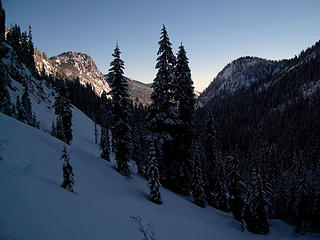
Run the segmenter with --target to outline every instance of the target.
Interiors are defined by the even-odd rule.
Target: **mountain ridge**
[[[229,63],[222,69],[205,90],[201,93],[196,102],[196,108],[202,108],[213,98],[218,95],[233,95],[237,90],[249,88],[253,84],[259,84],[263,81],[265,85],[272,85],[272,82],[266,83],[269,79],[273,78],[272,81],[276,81],[291,71],[298,67],[305,62],[315,58],[320,51],[320,40],[306,50],[302,50],[298,57],[296,56],[290,59],[276,60],[269,60],[257,57],[252,57],[248,56],[239,58]],[[319,87],[320,83],[319,82],[314,82],[309,86],[301,86],[304,90],[304,92],[312,91],[313,92]]]
[[[81,84],[85,85],[90,83],[98,96],[100,96],[104,91],[108,94],[111,89],[110,85],[106,79],[106,75],[103,75],[98,69],[94,61],[88,54],[80,52],[70,51],[64,52],[56,56],[48,58],[45,53],[38,51],[40,50],[35,49],[35,53],[34,55],[36,67],[39,73],[48,76],[52,75],[54,77],[58,76],[64,79],[71,80],[79,78]],[[128,85],[128,89],[129,95],[134,104],[140,104],[147,106],[151,103],[150,97],[152,89],[149,85],[126,77]]]

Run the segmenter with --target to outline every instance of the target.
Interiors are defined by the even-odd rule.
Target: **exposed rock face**
[[[92,85],[97,95],[101,95],[103,91],[109,92],[110,88],[103,75],[97,68],[95,63],[90,56],[84,53],[68,52],[63,53],[57,56],[49,58],[43,53],[36,51],[35,56],[36,67],[40,73],[44,71],[47,75],[60,76],[66,78],[70,80],[74,79],[78,77],[80,81],[80,83],[84,85],[88,83]]]

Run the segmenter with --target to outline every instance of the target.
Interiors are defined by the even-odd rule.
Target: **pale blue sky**
[[[125,62],[125,76],[145,82],[152,82],[156,73],[154,69],[162,23],[166,25],[175,53],[182,40],[189,58],[193,81],[197,90],[203,90],[226,64],[241,56],[256,56],[274,60],[292,57],[313,44],[320,39],[320,0],[224,0],[220,1],[210,0],[65,0],[46,1],[42,0],[2,0],[7,15],[6,24],[16,23],[26,30],[29,23],[33,29],[33,39],[36,47],[46,52],[48,56],[53,56],[65,51],[86,52],[93,58],[101,72],[106,73],[108,69],[115,43],[118,40],[122,53],[122,57]]]

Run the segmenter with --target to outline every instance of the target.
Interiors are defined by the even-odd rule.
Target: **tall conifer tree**
[[[72,133],[72,116],[71,103],[68,97],[68,91],[65,85],[65,81],[59,81],[56,88],[57,94],[55,97],[55,101],[54,106],[55,110],[55,114],[58,115],[57,120],[56,128],[58,134],[58,131],[63,131],[63,136],[61,133],[59,138],[68,144],[70,144],[70,143],[73,138]],[[60,138],[64,137],[64,139]]]
[[[149,156],[149,162],[147,174],[149,190],[150,190],[149,199],[153,202],[158,204],[162,204],[160,191],[159,189],[160,185],[159,169],[158,171],[157,157],[156,148],[155,150],[154,142],[151,143],[151,144]]]
[[[206,176],[207,182],[206,191],[208,202],[210,205],[214,205],[213,194],[214,190],[215,191],[214,187],[215,181],[216,176],[213,174],[215,170],[217,164],[218,146],[218,141],[216,127],[216,123],[212,113],[208,113],[207,118],[205,125],[204,130],[202,141],[203,147],[204,145],[205,161]]]
[[[194,166],[193,177],[192,191],[192,195],[194,200],[194,203],[199,206],[204,208],[206,203],[206,199],[204,191],[204,184],[202,176],[201,156],[200,147],[198,141],[195,141],[193,145],[193,154],[192,154]]]
[[[240,172],[240,165],[239,154],[237,150],[236,150],[233,155],[229,155],[228,158],[228,165],[229,167],[227,177],[229,184],[229,197],[230,209],[233,214],[233,216],[236,220],[241,221],[242,221],[243,217],[244,203],[243,197],[245,189],[245,186],[241,179]]]
[[[115,156],[117,163],[117,171],[123,175],[126,176],[130,175],[130,171],[128,165],[130,153],[130,128],[129,124],[130,108],[130,103],[129,96],[127,88],[127,83],[123,75],[124,63],[120,56],[120,50],[118,44],[117,44],[113,54],[114,60],[110,64],[109,74],[111,85],[111,89],[110,93],[112,97],[113,117],[113,122],[114,124],[112,129],[114,144]]]
[[[152,86],[153,90],[151,97],[152,103],[149,109],[149,114],[148,116],[151,133],[156,140],[159,147],[159,156],[158,156],[161,181],[164,186],[174,191],[179,191],[176,179],[180,173],[180,169],[177,160],[177,153],[174,146],[174,140],[176,133],[176,128],[179,122],[177,109],[176,108],[173,97],[174,65],[176,60],[172,50],[167,31],[165,26],[163,24],[159,46],[156,68],[158,71]]]
[[[260,173],[253,168],[251,176],[251,187],[248,194],[249,194],[246,204],[244,215],[244,219],[247,225],[248,231],[258,234],[267,234],[269,231],[269,224],[267,207],[268,205],[266,193],[263,188],[263,184]]]
[[[194,128],[193,121],[194,109],[195,97],[194,93],[193,82],[191,78],[191,71],[189,67],[189,61],[186,55],[186,51],[181,43],[177,56],[177,59],[175,67],[175,76],[173,84],[174,92],[174,100],[177,106],[180,121],[177,127],[177,136],[175,140],[176,144],[177,142],[176,150],[180,152],[177,155],[177,160],[179,163],[181,173],[178,177],[178,183],[180,187],[183,194],[187,194],[189,190],[189,186],[191,178],[191,160],[192,156],[191,151]]]
[[[109,138],[108,129],[104,128],[106,127],[101,127],[101,131],[100,146],[101,151],[102,151],[100,155],[101,158],[106,160],[109,161],[110,161],[110,153]]]

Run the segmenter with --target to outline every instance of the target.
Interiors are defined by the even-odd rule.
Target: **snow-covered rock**
[[[109,84],[105,80],[104,76],[97,68],[95,63],[92,58],[88,55],[84,53],[69,52],[65,52],[57,56],[47,58],[45,54],[35,50],[35,57],[36,67],[40,73],[45,71],[46,75],[51,75],[55,76],[58,75],[66,78],[70,80],[74,79],[78,77],[81,84],[86,85],[87,83],[92,85],[96,93],[100,96],[104,90],[107,94],[110,90]]]

